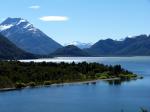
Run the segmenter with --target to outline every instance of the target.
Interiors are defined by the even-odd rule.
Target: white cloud
[[[41,7],[38,5],[34,5],[29,7],[31,9],[39,9]]]
[[[66,16],[44,16],[38,19],[41,19],[39,20],[46,21],[66,21],[70,19]]]

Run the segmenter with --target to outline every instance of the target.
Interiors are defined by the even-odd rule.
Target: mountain
[[[135,36],[131,38],[128,37],[121,41],[112,40],[112,39],[101,40],[96,43],[90,47],[91,48],[84,50],[87,51],[89,53],[93,54],[95,56],[145,56],[150,55],[150,36],[144,35],[138,35],[140,36]]]
[[[38,54],[43,55],[51,53],[57,49],[63,47],[58,43],[56,42],[45,34],[40,30],[36,28],[26,20],[21,18],[7,18],[5,21],[0,24],[0,33],[4,35],[6,37],[17,46],[22,49],[26,51],[34,54]]]
[[[83,57],[81,56],[85,57],[83,56],[89,56],[89,54],[88,53],[73,45],[70,45],[66,46],[62,48],[57,49],[57,50],[50,55],[55,56],[65,56],[63,57],[68,56],[74,57],[72,56],[78,56]]]
[[[21,48],[16,47],[16,45],[15,45],[10,41],[2,35],[0,33],[0,59],[27,59],[31,58],[29,59],[33,58],[31,59],[35,58],[35,56],[20,49]]]
[[[90,48],[92,45],[92,43],[84,43],[77,41],[72,41],[74,42],[64,44],[65,46],[70,45],[74,45],[80,48],[81,49]]]
[[[105,40],[101,40],[97,42],[88,49],[86,49],[87,53],[88,51],[89,53],[94,55],[95,56],[111,55],[115,52],[114,51],[118,50],[119,46],[119,44],[120,42],[112,40],[113,39],[107,39]]]

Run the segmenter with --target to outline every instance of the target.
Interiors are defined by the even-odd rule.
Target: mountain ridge
[[[128,37],[121,41],[111,39],[101,40],[100,40],[97,42],[92,46],[88,49],[85,49],[85,51],[89,52],[87,53],[93,54],[95,56],[139,56],[150,55],[150,36],[145,35],[143,34],[144,35],[135,36],[131,38]]]

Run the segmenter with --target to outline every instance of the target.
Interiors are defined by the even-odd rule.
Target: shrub
[[[27,86],[26,85],[25,83],[19,83],[17,82],[15,86],[15,87],[19,89],[19,88],[23,88]]]
[[[29,81],[28,86],[33,87],[37,86],[36,85],[36,83],[34,82],[30,82]]]
[[[44,81],[44,85],[51,85],[53,83],[50,81]]]
[[[100,79],[105,79],[109,78],[109,77],[108,73],[98,73],[97,72],[96,77]]]

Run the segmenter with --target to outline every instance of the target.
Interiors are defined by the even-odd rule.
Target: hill
[[[81,56],[79,57],[85,56],[89,56],[89,54],[88,53],[73,45],[70,45],[66,46],[62,48],[57,49],[56,51],[49,55],[56,56],[72,56],[70,57],[77,56]]]
[[[17,47],[15,46],[17,45],[15,45],[2,35],[0,33],[0,59],[26,59],[33,58],[31,59],[35,58],[35,55],[28,53],[24,51]]]

